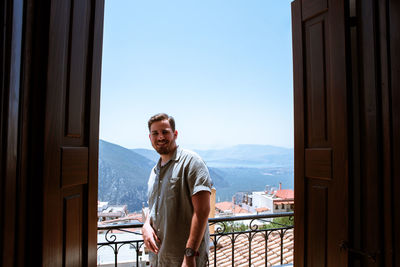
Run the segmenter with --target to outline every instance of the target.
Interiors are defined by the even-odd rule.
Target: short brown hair
[[[159,113],[154,115],[149,119],[148,124],[149,132],[151,128],[151,125],[155,122],[166,120],[168,120],[169,123],[173,132],[175,132],[175,121],[173,117],[168,115],[169,114],[163,113]]]

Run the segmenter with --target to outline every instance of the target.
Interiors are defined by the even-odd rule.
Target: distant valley
[[[266,185],[277,187],[281,181],[283,188],[293,188],[293,149],[262,145],[239,145],[228,148],[217,150],[195,150],[204,160],[209,168],[210,174],[217,192],[217,201],[224,201],[231,200],[233,194],[239,191],[263,191]],[[140,210],[143,204],[147,202],[147,181],[151,170],[160,157],[154,150],[142,149],[128,149],[121,146],[100,140],[99,147],[99,200],[107,201],[111,204],[127,204],[130,212]]]

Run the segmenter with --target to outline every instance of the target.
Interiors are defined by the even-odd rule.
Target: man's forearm
[[[197,251],[201,243],[208,221],[208,213],[205,217],[204,214],[203,214],[194,213],[192,219],[191,223],[190,234],[187,242],[186,247],[189,247]]]
[[[194,207],[194,211],[191,222],[190,234],[187,242],[185,247],[189,247],[197,251],[200,245],[204,235],[204,233],[208,223],[208,218],[210,210],[210,193],[206,191],[202,191],[192,197],[192,202]]]

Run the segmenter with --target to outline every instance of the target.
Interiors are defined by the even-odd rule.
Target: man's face
[[[177,131],[173,132],[171,128],[170,124],[168,120],[161,120],[163,121],[158,121],[151,124],[149,136],[153,147],[159,154],[169,154],[175,150],[176,146]]]

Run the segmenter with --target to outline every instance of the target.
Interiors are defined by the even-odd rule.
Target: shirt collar
[[[179,160],[182,150],[178,145],[177,148],[176,148],[174,153],[171,159],[172,160],[176,161],[175,162],[179,161]]]
[[[156,166],[156,169],[159,170],[164,167],[168,165],[172,161],[178,162],[181,155],[182,149],[178,146],[177,146],[174,152],[174,153],[171,158],[165,165],[161,166],[161,156],[160,159],[159,158],[158,162]]]

